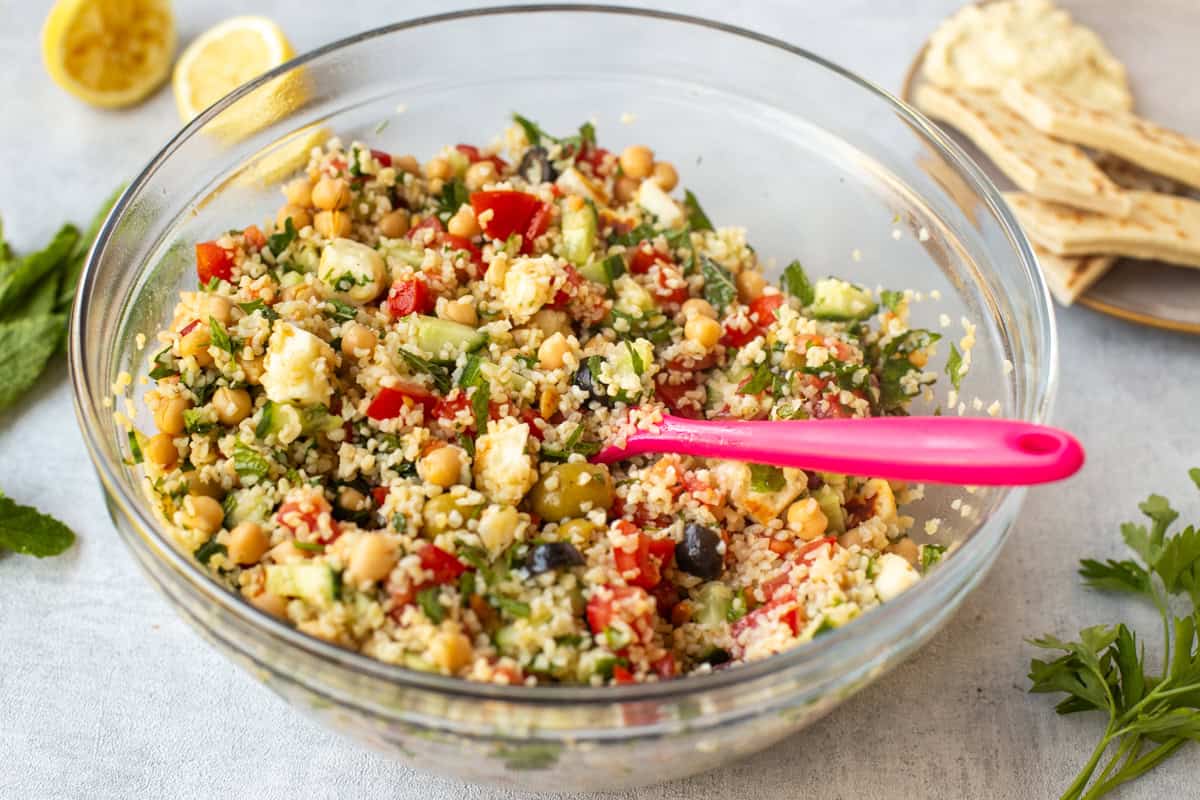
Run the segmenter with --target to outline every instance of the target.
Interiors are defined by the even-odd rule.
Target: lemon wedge
[[[47,18],[42,33],[43,60],[51,78],[59,86],[87,103],[104,108],[126,107],[141,101],[157,88],[169,74],[176,41],[174,21],[168,0],[57,0]]]
[[[173,86],[180,117],[186,122],[236,88],[293,57],[294,51],[283,32],[276,23],[263,17],[241,16],[224,21],[203,34],[185,48],[174,70]]]

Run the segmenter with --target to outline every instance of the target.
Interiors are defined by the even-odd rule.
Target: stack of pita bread
[[[1102,108],[1086,97],[1039,75],[1035,80],[998,74],[993,81],[953,82],[942,79],[938,71],[926,69],[926,81],[915,91],[914,103],[929,116],[959,129],[1020,189],[1004,196],[1032,242],[1047,282],[1058,302],[1068,306],[1104,275],[1117,258],[1148,259],[1200,269],[1200,201],[1182,195],[1200,188],[1200,142],[1157,125],[1114,103]]]

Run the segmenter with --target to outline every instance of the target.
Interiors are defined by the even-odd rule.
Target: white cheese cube
[[[269,399],[277,403],[293,402],[303,405],[327,404],[334,390],[330,378],[334,368],[335,355],[331,347],[318,337],[288,322],[281,321],[276,323],[270,338],[261,381]]]

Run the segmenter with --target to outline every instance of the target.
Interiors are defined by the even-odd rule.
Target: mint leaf
[[[705,282],[703,291],[705,299],[720,312],[724,312],[737,296],[737,291],[730,272],[713,259],[705,255],[701,257],[701,270]]]
[[[0,409],[10,406],[22,395],[35,384],[50,358],[58,348],[66,323],[65,314],[49,314],[0,323],[0,401]]]
[[[62,266],[77,244],[80,234],[75,225],[67,224],[62,227],[48,246],[42,250],[28,255],[16,262],[0,276],[0,313],[5,313],[15,308],[28,290]]]
[[[709,218],[700,205],[696,197],[691,190],[685,190],[684,207],[687,216],[688,228],[693,231],[714,230],[713,226]]]
[[[798,299],[803,307],[813,304],[815,294],[814,288],[801,264],[798,260],[794,260],[785,268],[781,281],[781,288],[788,294]]]
[[[240,477],[254,477],[260,480],[264,479],[270,474],[270,463],[266,458],[256,451],[239,442],[235,445],[234,458],[234,464],[235,470]]]
[[[21,505],[0,493],[0,548],[39,558],[61,554],[75,541],[75,534],[63,523],[28,506]]]
[[[760,464],[749,464],[751,479],[750,483],[752,491],[760,493],[773,493],[781,490],[787,485],[782,469],[776,466]]]
[[[225,327],[218,321],[214,317],[209,317],[211,341],[218,348],[234,355],[240,346],[237,340],[229,335]]]
[[[883,305],[891,311],[896,312],[899,308],[904,298],[903,292],[884,289],[881,293],[880,298]]]
[[[273,321],[279,319],[279,314],[274,309],[267,305],[260,299],[257,299],[253,301],[238,304],[242,311],[248,315],[252,315],[258,311],[266,320]]]
[[[950,354],[947,360],[945,371],[951,382],[955,390],[959,390],[964,373],[965,375],[963,362],[961,354],[957,349],[954,344],[950,344]]]
[[[449,370],[445,367],[415,354],[401,347],[399,354],[409,368],[416,372],[424,372],[431,377],[438,392],[443,395],[449,392],[451,387],[451,378]]]
[[[277,257],[295,240],[297,233],[292,217],[288,216],[285,221],[283,230],[268,237],[267,245],[272,254]]]
[[[522,127],[528,142],[531,147],[540,145],[541,141],[543,137],[553,139],[541,129],[538,124],[519,114],[513,113],[512,118],[518,125]]]

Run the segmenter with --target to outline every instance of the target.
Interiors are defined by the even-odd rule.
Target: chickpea
[[[564,311],[549,309],[542,309],[535,313],[531,319],[530,324],[544,332],[548,336],[558,332],[565,336],[571,333],[571,325],[569,316]]]
[[[313,219],[309,210],[301,207],[289,204],[281,207],[277,213],[276,220],[277,228],[281,231],[285,230],[287,220],[291,219],[294,229],[298,231],[313,224]]]
[[[414,155],[407,154],[397,157],[393,157],[392,166],[399,171],[417,175],[421,173],[420,165]]]
[[[757,270],[745,270],[737,274],[735,282],[740,300],[745,303],[749,303],[761,297],[766,284],[765,280]]]
[[[462,632],[441,632],[435,635],[429,645],[429,653],[431,661],[444,672],[453,674],[469,664],[474,656],[472,643]]]
[[[286,619],[288,599],[277,595],[264,591],[249,599],[250,603],[257,608],[277,618]]]
[[[663,190],[669,192],[678,185],[678,174],[674,166],[668,162],[656,162],[653,167],[652,178]]]
[[[439,315],[448,320],[472,327],[478,325],[478,317],[472,298],[468,296],[459,299],[445,302],[439,309]]]
[[[468,190],[475,191],[482,189],[485,185],[496,181],[499,177],[495,165],[490,161],[479,161],[469,166],[466,171],[464,181]]]
[[[320,297],[316,287],[309,283],[300,283],[295,285],[284,288],[281,293],[281,299],[284,301],[310,301]]]
[[[313,226],[317,233],[327,238],[338,238],[347,236],[350,232],[351,222],[348,214],[340,211],[321,211],[316,214],[313,220]]]
[[[261,526],[254,522],[247,521],[238,524],[230,532],[227,544],[227,554],[231,560],[240,565],[250,565],[258,563],[268,548],[270,541]]]
[[[217,295],[201,295],[199,303],[201,313],[216,320],[224,325],[231,324],[233,304],[228,298]]]
[[[928,362],[929,356],[927,350],[918,350],[909,354],[908,359],[909,363],[919,369],[924,369]]]
[[[380,232],[384,237],[394,239],[404,236],[410,230],[410,213],[404,209],[396,209],[383,216],[379,221]]]
[[[540,346],[538,352],[539,364],[543,369],[550,370],[558,369],[563,366],[565,357],[570,350],[569,343],[561,332],[554,332]]]
[[[215,499],[201,495],[188,495],[183,502],[183,508],[185,520],[187,526],[206,533],[214,533],[220,529],[223,523],[224,513],[221,504]]]
[[[643,145],[630,145],[623,150],[619,158],[620,167],[623,174],[635,179],[645,179],[652,174],[654,163],[654,155],[651,149]]]
[[[627,175],[621,175],[616,180],[614,187],[614,194],[617,200],[622,203],[628,203],[633,201],[636,195],[640,181]]]
[[[337,502],[338,506],[344,510],[354,512],[364,510],[369,506],[366,496],[358,490],[350,486],[343,486],[338,489]]]
[[[557,411],[560,398],[558,391],[553,386],[549,386],[543,389],[539,397],[539,404],[538,409],[539,413],[543,419],[549,419]]]
[[[182,474],[187,484],[187,493],[191,495],[210,497],[219,500],[224,496],[225,492],[224,488],[218,483],[206,480],[201,477],[199,471],[195,470],[190,470]]]
[[[179,340],[178,349],[181,357],[193,357],[199,366],[205,367],[213,363],[212,355],[207,351],[211,343],[211,330],[209,326],[201,322]]]
[[[256,357],[248,359],[239,359],[239,364],[241,365],[246,382],[251,385],[259,385],[264,371],[263,357]]]
[[[321,178],[311,190],[311,197],[312,203],[316,208],[326,211],[341,209],[347,207],[350,202],[350,192],[346,181],[340,178],[331,178],[327,176]]]
[[[444,446],[431,451],[418,461],[418,472],[422,480],[444,488],[450,487],[459,482],[462,464],[458,449],[453,446]]]
[[[458,210],[447,222],[447,230],[450,234],[470,239],[478,235],[481,231],[473,209],[470,205],[463,204]]]
[[[369,533],[361,537],[355,544],[350,555],[348,570],[353,580],[360,583],[364,582],[373,583],[384,578],[391,572],[397,561],[396,549],[393,543],[385,534]]]
[[[143,450],[144,456],[160,468],[166,470],[174,467],[178,460],[178,451],[170,434],[164,433],[159,433],[149,439]]]
[[[696,316],[700,316],[707,317],[714,320],[718,318],[718,314],[712,305],[706,300],[702,298],[690,298],[682,304],[681,311],[686,319]]]
[[[178,436],[185,431],[185,422],[183,413],[191,407],[190,401],[183,396],[177,395],[161,401],[154,414],[155,425],[161,432],[170,436]]]
[[[849,548],[856,545],[861,548],[865,546],[865,541],[859,527],[857,527],[842,534],[838,537],[838,542],[841,547],[845,548]]]
[[[313,203],[312,197],[313,183],[306,177],[298,177],[289,182],[282,188],[287,204],[302,209],[312,208]]]
[[[906,536],[885,548],[885,552],[895,554],[902,557],[914,566],[918,563],[920,555],[920,549],[916,543]]]
[[[816,539],[824,534],[828,524],[827,518],[814,498],[810,497],[792,503],[786,513],[788,527],[797,534],[797,537],[805,541],[810,541]]]
[[[244,389],[231,389],[227,387],[221,387],[214,394],[211,401],[216,411],[218,419],[223,425],[230,426],[236,425],[249,416],[252,408],[252,403],[249,393]]]
[[[373,330],[363,325],[356,323],[343,329],[341,348],[344,355],[356,359],[360,353],[369,353],[373,351],[378,341],[378,337]]]
[[[438,179],[445,180],[451,177],[453,173],[451,166],[448,160],[440,156],[431,158],[425,165],[425,174],[427,179],[434,180]]]
[[[707,350],[715,346],[722,335],[722,327],[717,321],[706,316],[697,315],[688,319],[685,325],[684,334],[687,340]]]
[[[594,508],[610,509],[614,500],[613,482],[608,469],[602,465],[579,462],[572,462],[553,465],[533,487],[530,494],[531,509],[544,520],[554,522],[580,516]]]

